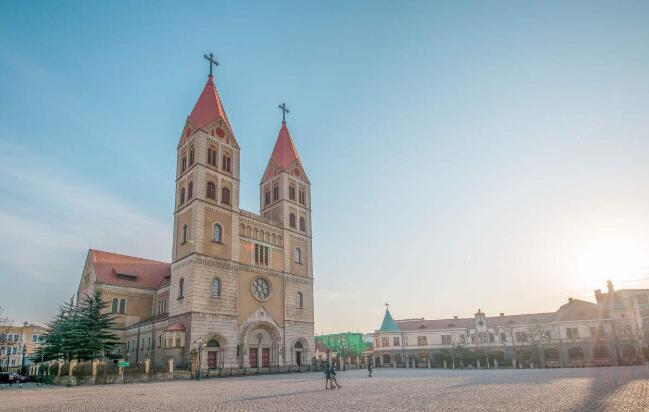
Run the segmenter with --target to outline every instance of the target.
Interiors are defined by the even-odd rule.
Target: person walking
[[[370,361],[368,361],[368,367],[367,365],[368,372],[370,379],[372,376],[373,369],[372,365],[372,362]]]
[[[336,372],[335,365],[333,362],[330,369],[330,377],[331,381],[330,385],[330,389],[334,389],[333,385],[335,384],[338,389],[342,387],[338,383],[336,377]]]
[[[325,365],[324,363],[325,383],[325,389],[330,389],[329,387],[330,385],[332,390],[333,389],[333,385],[331,382],[330,366],[328,362]]]

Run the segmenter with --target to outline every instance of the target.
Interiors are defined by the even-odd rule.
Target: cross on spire
[[[284,124],[285,122],[285,118],[286,114],[290,112],[286,105],[286,103],[282,103],[282,104],[278,106],[282,111],[283,121]]]
[[[206,54],[204,55],[204,59],[208,60],[210,65],[210,72],[209,76],[212,77],[212,72],[213,66],[218,66],[218,62],[215,60],[214,59],[213,53],[210,53],[209,56]]]
[[[387,302],[385,303],[386,309],[386,310],[389,309],[389,305],[391,305]]]

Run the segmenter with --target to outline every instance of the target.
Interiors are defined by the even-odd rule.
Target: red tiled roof
[[[201,128],[213,121],[222,118],[230,130],[233,130],[231,128],[222,103],[217,91],[211,75],[210,75],[206,84],[193,109],[189,117],[195,127]]]
[[[270,159],[281,169],[284,170],[290,166],[295,160],[299,161],[299,156],[295,147],[285,122],[283,122]]]
[[[129,256],[108,252],[91,249],[92,263],[95,270],[97,282],[114,285],[155,289],[159,287],[166,276],[170,274],[171,264],[169,263]]]
[[[165,329],[165,332],[170,332],[179,331],[183,332],[187,330],[186,329],[181,323],[176,323],[172,325]]]

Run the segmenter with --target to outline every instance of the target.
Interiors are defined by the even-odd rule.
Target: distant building
[[[21,367],[23,360],[23,344],[25,348],[25,366],[32,363],[31,358],[41,343],[44,339],[47,329],[43,327],[26,322],[21,326],[10,326],[3,331],[3,336],[0,336],[0,341],[2,344],[0,350],[0,370],[15,369]]]
[[[374,347],[372,352],[375,364],[417,367],[452,365],[477,366],[479,361],[482,367],[515,363],[524,367],[544,365],[550,367],[626,365],[641,363],[645,359],[642,352],[649,323],[649,289],[615,291],[609,280],[607,293],[595,292],[597,304],[572,298],[554,312],[514,315],[487,316],[479,308],[472,318],[454,318],[433,320],[417,319],[394,320],[387,308],[381,326],[373,335]]]
[[[315,338],[315,342],[326,346],[326,348],[330,355],[334,357],[342,356],[349,357],[356,357],[362,354],[365,349],[365,339],[364,334],[356,332],[347,332],[345,333],[332,334],[316,336]]]

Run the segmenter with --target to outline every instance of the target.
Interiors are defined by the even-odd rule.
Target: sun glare
[[[578,252],[576,257],[577,273],[583,287],[600,288],[605,287],[607,279],[612,279],[617,285],[635,281],[649,265],[649,257],[647,251],[643,250],[642,243],[629,237],[614,235],[604,236],[583,243],[583,248]]]

